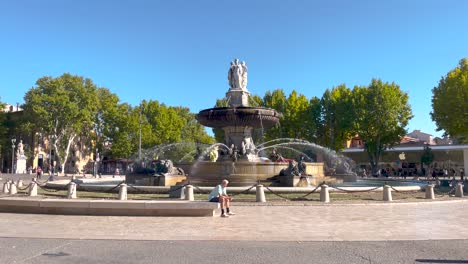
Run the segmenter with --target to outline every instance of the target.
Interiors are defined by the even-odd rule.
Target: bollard
[[[69,199],[73,199],[77,198],[76,189],[76,184],[74,182],[70,182],[68,186],[68,191],[67,198]]]
[[[327,203],[330,202],[329,192],[328,190],[328,186],[324,184],[324,185],[321,186],[320,197],[320,201],[323,202]]]
[[[22,180],[18,179],[16,184],[18,188],[23,188],[24,187],[23,182]]]
[[[14,182],[12,181],[10,184],[9,189],[9,193],[10,195],[17,194],[17,188]]]
[[[266,202],[266,200],[264,190],[264,186],[259,184],[257,185],[256,186],[256,202],[260,202],[262,203]]]
[[[3,193],[9,193],[10,185],[9,181],[5,181],[7,182],[4,182],[3,187]]]
[[[127,200],[127,185],[125,184],[121,184],[119,190],[119,200]]]
[[[461,199],[464,195],[463,194],[463,184],[461,183],[457,183],[455,193],[455,197],[460,197]]]
[[[191,185],[187,185],[185,191],[185,200],[192,201],[194,201],[194,197],[193,186]]]
[[[434,184],[427,184],[426,187],[425,194],[425,198],[428,199],[435,199],[434,190]]]
[[[387,185],[384,185],[383,188],[383,201],[392,201],[391,187]]]
[[[37,196],[38,191],[38,187],[36,182],[34,181],[30,183],[29,188],[29,193],[28,191],[29,196]]]

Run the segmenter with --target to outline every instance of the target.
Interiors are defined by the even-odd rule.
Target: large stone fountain
[[[240,63],[237,59],[232,62],[228,72],[229,88],[226,94],[227,107],[219,107],[207,109],[200,111],[196,118],[204,126],[223,129],[225,137],[223,144],[215,145],[210,151],[210,160],[200,160],[194,163],[189,170],[189,181],[194,184],[201,185],[213,185],[227,178],[232,186],[244,186],[268,179],[280,174],[281,170],[287,168],[289,164],[285,162],[267,161],[258,157],[258,151],[251,136],[254,128],[268,129],[278,124],[282,114],[273,109],[260,107],[250,107],[249,102],[250,93],[247,89],[247,67],[245,62]],[[306,163],[306,173],[314,176],[314,182],[324,177],[323,163]]]

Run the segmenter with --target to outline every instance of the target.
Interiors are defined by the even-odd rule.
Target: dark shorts
[[[219,197],[213,197],[213,198],[208,201],[210,202],[219,202]]]

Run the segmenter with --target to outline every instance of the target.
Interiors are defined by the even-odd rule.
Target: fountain
[[[261,181],[268,181],[282,173],[288,172],[288,167],[297,165],[286,159],[278,159],[270,160],[263,157],[259,157],[259,153],[269,148],[276,150],[276,147],[295,150],[285,145],[277,144],[278,145],[256,147],[252,137],[252,131],[256,128],[267,129],[278,125],[282,114],[273,109],[261,107],[250,107],[249,102],[250,93],[247,89],[247,67],[245,62],[240,63],[237,59],[232,62],[228,73],[229,89],[225,96],[229,107],[218,107],[201,110],[196,117],[202,125],[213,128],[219,128],[224,130],[224,143],[218,143],[208,148],[198,161],[192,164],[177,164],[188,171],[190,183],[200,185],[215,185],[223,179],[229,179],[231,186],[245,186]],[[317,184],[325,179],[323,162],[306,162],[302,160],[300,165],[302,170],[299,174],[289,172],[290,179],[285,185],[296,186],[302,176],[306,175],[313,176],[307,181],[313,184]],[[296,140],[287,139],[293,141],[285,144],[295,144]],[[302,157],[306,157],[305,153],[300,152]],[[330,177],[326,180],[335,180]]]
[[[248,186],[258,182],[283,186],[301,186],[316,185],[324,181],[331,182],[344,182],[355,181],[356,177],[350,171],[351,167],[346,158],[326,148],[304,140],[285,138],[281,138],[255,145],[252,134],[255,129],[261,129],[263,135],[264,130],[278,125],[282,114],[273,109],[262,107],[253,107],[249,105],[249,99],[250,93],[247,89],[247,67],[245,62],[240,63],[237,59],[232,62],[228,73],[229,89],[226,94],[227,106],[201,110],[196,116],[199,123],[208,127],[222,129],[224,133],[224,142],[211,145],[178,142],[154,147],[143,151],[143,159],[136,162],[135,172],[127,175],[127,183],[136,184],[168,186],[176,184],[189,183],[201,186],[212,186],[217,184],[222,180],[227,178],[230,182],[230,186]],[[287,158],[283,158],[279,151],[288,153]],[[309,156],[314,154],[314,159]]]

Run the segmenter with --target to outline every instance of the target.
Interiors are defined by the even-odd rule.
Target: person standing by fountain
[[[225,179],[211,191],[208,198],[209,202],[219,202],[221,205],[221,217],[229,217],[230,215],[234,215],[234,213],[230,211],[230,203],[232,199],[231,197],[227,195],[227,193],[226,189],[229,182],[229,181]]]

